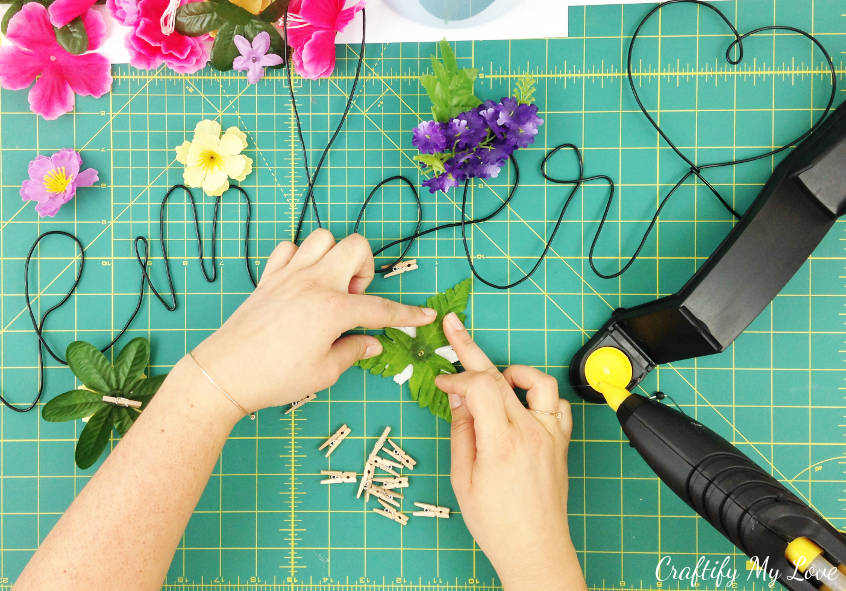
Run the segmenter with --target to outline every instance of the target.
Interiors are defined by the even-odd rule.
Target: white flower
[[[219,196],[229,188],[229,178],[242,182],[252,170],[252,159],[240,153],[247,147],[246,135],[236,127],[229,127],[221,137],[221,127],[218,122],[211,120],[201,120],[195,127],[193,139],[175,148],[177,160],[185,166],[183,181],[188,187],[201,187],[208,196]]]

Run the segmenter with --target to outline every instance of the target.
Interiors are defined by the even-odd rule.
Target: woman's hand
[[[357,360],[378,355],[382,347],[375,337],[363,335],[340,335],[357,327],[379,329],[389,326],[419,326],[431,323],[437,317],[434,310],[404,305],[375,296],[362,295],[374,276],[374,261],[368,242],[359,234],[350,235],[337,243],[327,230],[316,230],[297,247],[291,242],[281,242],[270,256],[257,288],[230,317],[221,328],[200,344],[195,351],[196,358],[222,388],[248,411],[289,403],[330,386]]]
[[[435,384],[449,395],[453,415],[451,440],[452,484],[468,528],[497,571],[506,590],[541,589],[546,591],[585,589],[585,583],[570,536],[567,520],[567,454],[572,424],[569,403],[559,399],[557,380],[535,369],[524,366],[513,366],[500,373],[474,341],[454,313],[444,318],[444,331],[466,371],[459,374],[438,376]],[[523,407],[514,393],[514,387],[526,390],[530,408],[560,415],[535,413]]]

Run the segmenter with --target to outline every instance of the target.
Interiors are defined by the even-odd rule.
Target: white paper
[[[414,0],[366,0],[367,24],[366,39],[368,43],[419,42],[434,42],[445,38],[452,41],[465,40],[490,40],[567,37],[568,31],[568,11],[571,6],[644,3],[644,0],[497,0],[487,9],[467,20],[465,24],[454,22],[448,25],[439,25],[431,16],[427,22],[417,21],[395,10],[389,2],[402,2],[414,7],[404,14],[413,14],[421,9]],[[106,8],[101,5],[97,8],[107,19],[109,34],[100,52],[109,57],[112,63],[127,63],[129,58],[124,41],[129,29],[112,19]],[[356,44],[361,42],[361,12],[337,38],[337,44]],[[8,5],[0,5],[0,16],[7,9]],[[459,3],[468,0],[454,0]]]
[[[572,6],[645,3],[645,0],[498,0],[486,10],[467,20],[464,26],[457,22],[439,26],[433,18],[416,20],[399,12],[391,6],[390,0],[367,0],[367,28],[366,33],[367,41],[377,43],[406,42],[434,42],[445,38],[450,41],[469,40],[495,40],[568,37],[568,10]],[[338,36],[338,43],[355,44],[361,41],[361,14]],[[393,0],[406,3],[411,7],[404,13],[410,15],[416,14],[421,10],[414,0]]]

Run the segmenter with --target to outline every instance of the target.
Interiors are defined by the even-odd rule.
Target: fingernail
[[[373,340],[366,348],[364,356],[365,359],[373,357],[381,353],[382,351],[382,344],[377,340]]]
[[[430,318],[434,319],[437,315],[437,311],[431,308],[422,308],[424,315],[425,315]]]
[[[454,394],[450,394],[448,395],[449,403],[451,408],[454,409],[458,408],[461,404],[461,397],[458,395]]]
[[[454,330],[459,331],[464,329],[464,325],[459,318],[455,313],[451,312],[445,317],[450,326]]]

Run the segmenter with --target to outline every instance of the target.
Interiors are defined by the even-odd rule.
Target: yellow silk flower
[[[247,147],[246,135],[236,127],[229,127],[221,137],[221,124],[212,120],[201,120],[195,127],[193,139],[175,148],[177,160],[185,166],[183,181],[189,187],[201,187],[208,196],[219,196],[229,188],[229,178],[242,182],[252,170],[252,159],[240,153]]]
[[[253,14],[257,15],[259,14],[272,3],[272,0],[230,0],[231,3],[244,9]]]

